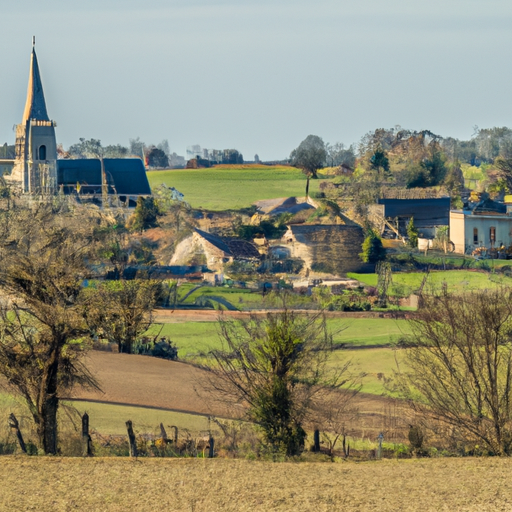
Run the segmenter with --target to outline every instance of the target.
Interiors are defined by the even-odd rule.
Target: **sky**
[[[36,47],[49,116],[57,122],[57,140],[67,148],[81,137],[100,139],[103,144],[128,144],[129,139],[138,137],[148,145],[168,139],[171,150],[184,156],[186,147],[195,143],[210,149],[236,148],[250,161],[257,153],[262,160],[284,159],[309,134],[319,135],[326,142],[357,143],[367,131],[399,125],[408,129],[428,129],[440,135],[469,140],[475,127],[512,126],[512,2],[508,0],[257,0],[22,0],[0,0],[1,25],[0,38],[0,142],[14,143],[13,126],[21,121],[26,92],[33,34],[36,38]]]

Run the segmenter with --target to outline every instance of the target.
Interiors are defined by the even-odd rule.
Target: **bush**
[[[375,263],[384,260],[386,256],[386,252],[383,246],[381,238],[378,235],[373,229],[369,229],[366,237],[363,243],[362,248],[362,253],[359,254],[359,256],[363,262],[368,263]]]

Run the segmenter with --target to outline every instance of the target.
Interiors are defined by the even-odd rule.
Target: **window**
[[[39,160],[46,160],[46,147],[45,145],[41,145],[39,148]]]
[[[479,229],[475,228],[473,230],[473,240],[475,245],[478,245],[478,230]]]
[[[494,245],[496,241],[496,228],[494,227],[490,227],[490,240],[491,246],[495,246]]]

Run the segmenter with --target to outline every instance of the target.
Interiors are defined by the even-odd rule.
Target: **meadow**
[[[400,510],[429,512],[434,511],[503,511],[512,509],[512,481],[510,477],[512,462],[507,458],[448,458],[401,460],[385,460],[362,463],[347,461],[336,463],[304,462],[300,464],[293,462],[276,463],[260,461],[217,459],[166,459],[158,458],[131,460],[127,458],[113,458],[4,457],[0,466],[1,489],[0,504],[1,510],[36,510],[40,512],[56,512],[78,510],[116,512],[131,510],[154,512],[167,511],[202,512],[210,511],[241,512],[293,511],[297,512],[360,511],[394,512]]]
[[[369,318],[329,318],[327,322],[328,328],[332,334],[334,344],[346,344],[348,348],[353,347],[376,346],[393,346],[398,340],[410,331],[405,320]],[[182,322],[178,323],[168,323],[152,326],[151,333],[161,332],[161,336],[166,336],[173,341],[178,348],[178,353],[180,360],[191,361],[212,349],[217,349],[222,346],[219,336],[217,322]]]
[[[244,165],[240,166],[219,166],[207,169],[181,169],[162,171],[148,171],[147,175],[151,186],[153,190],[163,183],[168,186],[175,188],[185,195],[185,199],[193,208],[201,208],[215,211],[234,210],[250,207],[253,203],[259,200],[294,196],[301,197],[305,195],[306,179],[300,170],[292,167],[282,166]],[[321,180],[312,180],[310,186],[310,193],[317,192]]]
[[[457,292],[482,290],[484,289],[495,288],[502,285],[507,286],[512,286],[512,278],[502,275],[492,273],[464,270],[448,270],[446,271],[431,271],[427,279],[425,291],[433,291],[440,290],[445,282],[449,291]],[[421,285],[426,274],[422,272],[411,272],[409,273],[393,273],[390,294],[395,294],[400,286],[403,295],[408,295],[415,292]],[[368,274],[348,273],[347,276],[357,280],[367,286],[377,286],[378,274]]]

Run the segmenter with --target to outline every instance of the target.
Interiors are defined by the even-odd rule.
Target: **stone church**
[[[15,158],[12,162],[13,166],[11,175],[3,176],[23,193],[31,194],[53,194],[62,193],[101,198],[107,195],[116,195],[125,205],[133,205],[138,196],[150,195],[151,191],[147,178],[144,165],[140,158],[69,159],[58,159],[55,128],[56,124],[48,115],[34,41],[31,58],[27,97],[21,123],[16,126]]]

